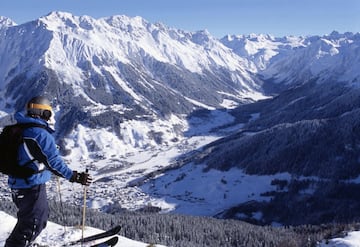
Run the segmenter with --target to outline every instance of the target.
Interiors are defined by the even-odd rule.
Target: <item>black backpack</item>
[[[26,167],[26,163],[20,166],[17,159],[18,151],[19,146],[24,142],[23,137],[23,131],[27,128],[33,127],[37,127],[46,128],[45,126],[39,124],[31,123],[27,123],[25,124],[17,124],[5,126],[3,130],[0,135],[0,172],[14,177],[21,178],[27,178],[36,173],[32,168]],[[33,162],[32,160],[27,163]]]

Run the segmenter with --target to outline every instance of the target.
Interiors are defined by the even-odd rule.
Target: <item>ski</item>
[[[92,235],[84,238],[73,241],[70,242],[62,245],[62,247],[72,246],[77,244],[89,242],[104,238],[109,237],[115,235],[120,231],[121,227],[119,225],[107,231],[97,234]]]
[[[92,247],[113,247],[118,243],[119,237],[115,236],[116,237],[113,237],[105,241],[91,246]]]
[[[90,246],[91,247],[114,247],[118,242],[119,238],[120,237],[116,236],[114,237],[113,237],[107,240]],[[35,243],[30,246],[35,247],[50,247],[50,245],[46,245]],[[77,243],[80,244],[82,243]]]

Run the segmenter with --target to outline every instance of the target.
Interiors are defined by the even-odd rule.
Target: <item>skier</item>
[[[90,185],[92,179],[88,173],[74,171],[66,165],[60,155],[52,135],[54,131],[49,127],[49,123],[52,113],[52,108],[48,99],[42,96],[36,96],[27,103],[26,112],[17,112],[14,117],[18,123],[36,123],[44,126],[44,128],[38,127],[32,127],[25,129],[23,133],[24,139],[24,143],[19,148],[18,159],[19,157],[19,164],[25,164],[34,169],[35,173],[26,179],[9,176],[8,180],[8,184],[11,190],[12,198],[18,209],[17,216],[17,223],[12,232],[6,241],[5,247],[27,247],[32,245],[32,243],[46,226],[49,214],[49,210],[46,193],[46,182],[50,180],[52,174],[62,177],[72,182],[79,183],[86,186]]]

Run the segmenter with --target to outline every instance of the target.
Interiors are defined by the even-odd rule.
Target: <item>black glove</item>
[[[73,174],[70,180],[70,182],[81,183],[79,184],[85,185],[87,186],[91,184],[92,180],[92,179],[88,173],[87,172],[83,172],[79,173],[77,171],[73,171]]]

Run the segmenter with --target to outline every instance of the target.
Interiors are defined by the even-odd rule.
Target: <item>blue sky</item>
[[[167,26],[189,31],[195,31],[207,29],[213,36],[220,38],[228,34],[239,34],[260,33],[271,34],[278,37],[286,35],[321,35],[328,34],[335,30],[341,33],[348,32],[360,32],[360,0],[1,0],[0,16],[5,16],[20,24],[36,19],[47,14],[52,11],[65,11],[77,15],[87,15],[97,18],[115,15],[140,16],[150,22],[161,22]]]

